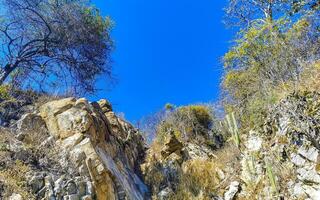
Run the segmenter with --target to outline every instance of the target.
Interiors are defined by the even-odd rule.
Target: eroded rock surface
[[[40,106],[39,113],[27,114],[18,121],[15,142],[11,142],[9,146],[13,149],[14,156],[21,154],[21,158],[29,158],[28,145],[32,143],[34,139],[41,137],[39,144],[39,149],[55,149],[54,153],[47,153],[41,158],[35,158],[35,163],[30,162],[33,167],[25,176],[26,184],[36,199],[51,200],[88,200],[92,199],[105,200],[117,200],[126,199],[137,200],[148,199],[148,189],[141,179],[140,166],[145,154],[145,146],[143,138],[134,127],[122,119],[118,118],[113,112],[110,103],[106,100],[90,103],[85,99],[66,98],[61,100],[52,101]],[[11,199],[18,199],[22,194],[12,194]],[[3,180],[5,185],[6,180]]]

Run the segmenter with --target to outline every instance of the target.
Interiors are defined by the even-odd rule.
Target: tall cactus
[[[230,133],[235,144],[239,149],[240,145],[240,139],[238,127],[235,117],[234,112],[232,112],[230,117],[230,114],[226,115],[226,123],[229,133]]]
[[[276,178],[273,172],[271,165],[268,163],[270,162],[266,162],[266,170],[271,186],[273,192],[277,192],[277,185]]]

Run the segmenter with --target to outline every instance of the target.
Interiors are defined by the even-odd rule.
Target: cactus
[[[235,117],[234,112],[232,112],[230,117],[229,113],[227,116],[226,114],[226,124],[228,128],[229,133],[232,135],[232,138],[235,144],[239,149],[240,145],[240,139],[238,127]]]
[[[266,171],[269,178],[269,179],[273,192],[277,192],[277,188],[276,184],[277,186],[276,182],[276,178],[273,172],[272,168],[268,162],[266,164]]]

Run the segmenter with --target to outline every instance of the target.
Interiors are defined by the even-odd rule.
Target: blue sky
[[[198,1],[185,0],[93,0],[94,4],[101,10],[103,15],[108,15],[116,22],[112,34],[116,47],[113,53],[113,61],[114,73],[118,81],[113,87],[102,76],[96,86],[102,90],[89,99],[94,100],[106,98],[113,104],[115,111],[124,113],[127,120],[134,122],[146,115],[153,113],[160,109],[167,103],[179,105],[212,101],[218,99],[222,68],[221,58],[226,51],[232,38],[231,31],[226,29],[222,21],[224,14],[222,10],[227,1],[219,0],[204,0]]]

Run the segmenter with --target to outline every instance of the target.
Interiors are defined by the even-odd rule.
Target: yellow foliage
[[[7,85],[0,85],[0,99],[4,100],[8,100],[12,98],[11,97],[9,93],[9,86]]]
[[[180,140],[197,139],[201,140],[206,138],[213,122],[214,121],[214,117],[210,107],[203,105],[191,105],[179,107],[172,111],[162,122],[157,125],[157,135],[156,140],[161,143],[165,141],[167,137],[169,132],[173,131],[176,137]]]
[[[200,159],[195,159],[186,162],[183,167],[184,169],[184,174],[189,178],[187,179],[191,180],[190,185],[192,188],[192,184],[200,185],[201,186],[201,190],[208,192],[213,192],[214,189],[218,184],[220,180],[217,174],[220,169],[219,163],[212,160]]]
[[[191,114],[195,116],[195,120],[199,123],[205,127],[209,127],[207,126],[213,121],[212,116],[208,107],[200,105],[192,105],[188,106],[185,106],[178,109],[178,112],[182,115],[186,115],[186,116]]]
[[[175,200],[193,200],[191,199],[205,200],[210,199],[210,194],[216,193],[217,188],[221,180],[219,179],[218,172],[221,169],[219,163],[212,160],[202,159],[194,159],[183,163],[182,168],[182,173],[178,188],[174,195],[171,196],[170,199]]]

